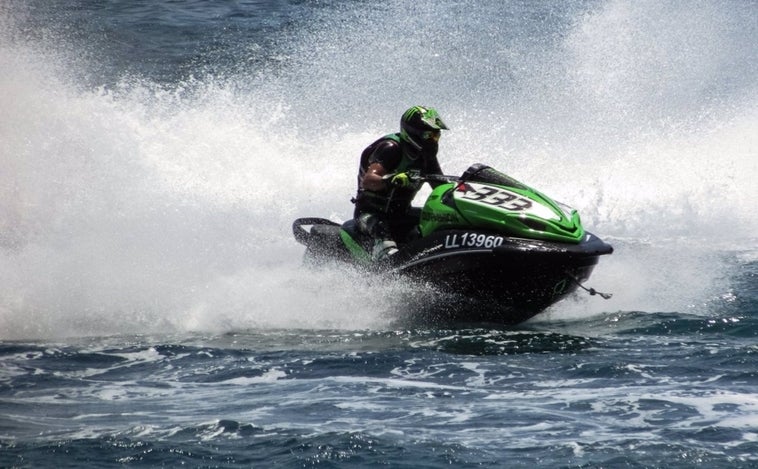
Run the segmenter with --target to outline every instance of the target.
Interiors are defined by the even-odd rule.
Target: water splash
[[[380,296],[350,273],[333,271],[313,276],[299,268],[302,249],[292,241],[288,227],[294,217],[319,215],[341,221],[350,215],[356,156],[374,136],[394,129],[398,114],[411,102],[437,105],[452,128],[442,145],[441,158],[448,173],[460,172],[476,160],[490,163],[580,209],[587,227],[618,244],[614,257],[602,263],[593,279],[597,288],[619,292],[611,303],[573,302],[559,307],[577,316],[609,310],[683,310],[702,303],[725,288],[715,250],[742,249],[758,227],[752,214],[758,165],[755,152],[758,126],[754,16],[740,10],[750,5],[707,2],[683,24],[677,4],[609,2],[595,9],[472,6],[427,4],[429,16],[408,16],[398,2],[379,8],[332,7],[312,12],[317,17],[297,34],[287,29],[281,57],[269,68],[182,79],[169,84],[124,74],[111,86],[90,86],[91,76],[83,83],[81,69],[98,67],[43,38],[27,39],[6,8],[0,35],[0,165],[0,338],[272,327],[386,327],[395,294],[403,284],[383,283]],[[389,64],[377,59],[396,50]],[[433,71],[419,78],[418,69]]]

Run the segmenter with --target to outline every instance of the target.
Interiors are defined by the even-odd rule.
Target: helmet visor
[[[432,140],[436,142],[440,139],[441,135],[441,131],[439,130],[429,130],[421,132],[421,138],[426,141]]]

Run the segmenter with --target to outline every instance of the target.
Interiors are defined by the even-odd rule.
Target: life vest
[[[353,200],[356,205],[356,213],[360,211],[369,211],[387,214],[404,214],[410,207],[412,201],[421,185],[412,185],[406,188],[390,187],[380,191],[373,191],[361,188],[361,182],[370,163],[370,159],[379,145],[389,140],[396,142],[399,146],[398,150],[401,152],[400,163],[394,168],[387,168],[390,172],[397,173],[413,170],[424,171],[424,162],[422,158],[411,159],[405,150],[399,133],[386,135],[375,141],[362,152],[358,177],[358,195]]]

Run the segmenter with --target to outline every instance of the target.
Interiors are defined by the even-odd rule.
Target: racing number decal
[[[499,207],[505,210],[512,211],[521,211],[526,210],[532,207],[532,202],[513,193],[500,189],[494,187],[477,185],[475,187],[472,183],[471,190],[466,191],[460,197],[469,200],[493,206]]]

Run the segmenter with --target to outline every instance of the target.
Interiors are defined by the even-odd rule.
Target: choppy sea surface
[[[741,1],[414,1],[108,1],[8,0],[0,9],[0,467],[423,467],[750,468],[758,466],[758,226],[754,214],[758,196],[758,4]],[[294,217],[319,216],[339,221],[350,217],[358,154],[375,137],[395,130],[401,111],[413,104],[435,105],[451,128],[441,142],[440,158],[446,173],[457,174],[476,161],[490,164],[578,209],[587,228],[615,246],[614,254],[601,260],[587,286],[614,293],[610,300],[579,293],[523,324],[412,325],[402,320],[406,299],[420,288],[401,279],[370,277],[339,268],[305,269],[289,227]]]

